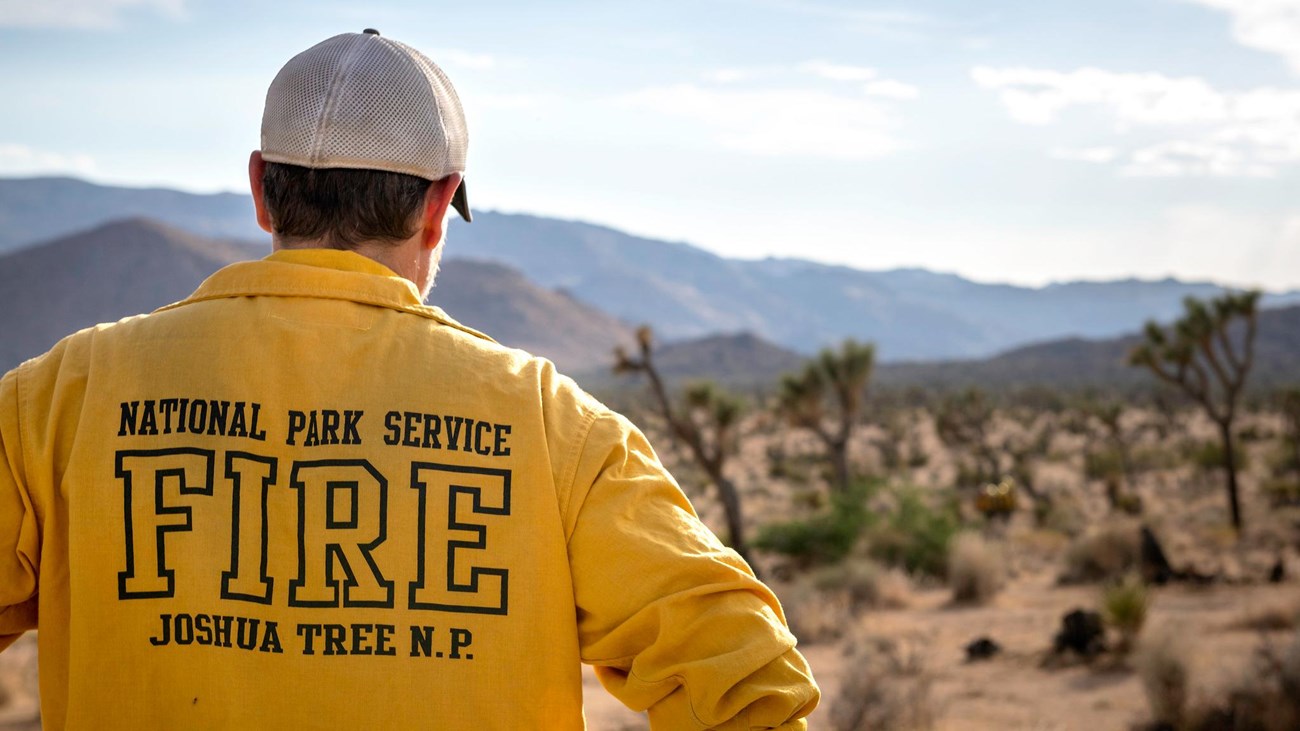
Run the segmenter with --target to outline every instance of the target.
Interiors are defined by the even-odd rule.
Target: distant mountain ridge
[[[256,246],[199,237],[150,220],[139,218],[116,221],[84,233],[15,252],[0,258],[0,309],[6,324],[0,343],[0,371],[6,371],[26,359],[40,354],[64,336],[88,326],[146,312],[187,297],[211,273],[229,263],[270,253]]]
[[[198,236],[152,220],[135,218],[119,221],[0,256],[0,311],[7,323],[0,341],[0,373],[45,351],[62,337],[85,327],[151,311],[189,296],[206,277],[228,263],[265,256],[271,248]],[[541,289],[507,266],[467,261],[447,261],[430,300],[467,325],[485,331],[500,343],[548,357],[569,372],[605,368],[615,345],[631,337],[631,329],[607,315],[562,294]]]
[[[33,177],[29,178],[0,178],[0,254],[93,228],[109,221],[136,217],[152,219],[202,236],[260,242],[268,239],[266,234],[255,224],[250,196],[227,193],[199,195],[163,188],[132,188],[101,185],[67,177]]]
[[[1093,340],[1070,338],[1018,348],[987,359],[943,362],[887,364],[877,371],[877,384],[886,387],[906,387],[910,386],[960,388],[971,386],[996,389],[1036,386],[1067,390],[1149,386],[1156,380],[1146,369],[1127,365],[1128,353],[1145,338],[1136,330],[1116,338]],[[1248,387],[1255,389],[1300,385],[1300,305],[1259,311],[1253,365],[1248,378]]]
[[[527,215],[481,211],[471,226],[454,222],[449,235],[447,262],[462,258],[508,265],[545,290],[563,289],[572,298],[628,324],[650,324],[662,342],[691,339],[722,333],[747,332],[804,355],[848,337],[875,342],[882,362],[988,357],[1009,349],[1065,337],[1108,338],[1132,331],[1148,318],[1166,320],[1178,316],[1185,296],[1208,297],[1224,290],[1215,283],[1131,280],[1055,284],[1040,288],[977,283],[958,276],[917,269],[866,271],[793,259],[730,260],[695,247],[629,235],[607,227]],[[0,252],[37,243],[37,237],[63,234],[121,215],[145,213],[187,230],[218,236],[266,238],[254,224],[249,198],[232,194],[196,195],[160,189],[140,190],[97,185],[66,178],[0,179]],[[1266,307],[1300,303],[1300,291],[1265,296]]]

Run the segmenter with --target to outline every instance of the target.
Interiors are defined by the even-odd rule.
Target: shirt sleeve
[[[23,632],[36,627],[36,600],[39,553],[38,527],[34,508],[23,481],[22,443],[19,428],[17,371],[11,371],[0,380],[0,652],[12,644]]]
[[[576,471],[572,499],[580,501],[569,542],[582,660],[593,665],[604,687],[634,711],[647,711],[653,729],[802,729],[821,696],[805,660],[798,652],[777,599],[736,554],[725,546],[703,525],[642,434],[622,417],[608,412],[594,421]]]

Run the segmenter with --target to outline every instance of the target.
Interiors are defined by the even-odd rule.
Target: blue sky
[[[369,26],[425,50],[452,78],[464,100],[472,133],[468,177],[474,206],[594,221],[643,235],[687,241],[731,257],[794,256],[873,269],[918,265],[984,280],[1035,284],[1083,278],[1178,276],[1273,288],[1300,285],[1300,0],[1186,0],[802,2],[791,0],[696,0],[692,2],[217,2],[209,0],[0,0],[0,175],[66,173],[108,183],[244,191],[247,153],[256,146],[264,90],[284,60],[324,37]]]

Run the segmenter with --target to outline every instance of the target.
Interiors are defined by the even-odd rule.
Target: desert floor
[[[860,632],[896,638],[915,653],[931,685],[929,694],[936,729],[959,731],[983,729],[1023,729],[1039,731],[1098,731],[1127,728],[1148,719],[1146,701],[1137,675],[1124,663],[1106,657],[1089,664],[1076,660],[1054,660],[1049,650],[1062,615],[1076,607],[1096,607],[1100,590],[1095,586],[1059,587],[1050,573],[1016,579],[991,605],[969,608],[952,608],[947,589],[918,590],[908,609],[870,612],[858,617],[845,634]],[[1172,587],[1157,589],[1146,632],[1173,631],[1186,638],[1191,650],[1193,694],[1214,694],[1235,681],[1265,642],[1281,648],[1295,632],[1277,631],[1262,633],[1242,624],[1270,608],[1300,609],[1300,585],[1220,586],[1208,588]],[[823,703],[810,719],[810,728],[830,728],[829,713],[838,696],[841,675],[854,669],[844,656],[845,640],[801,646],[823,690]],[[592,731],[617,731],[647,728],[643,718],[626,710],[587,674],[587,715]],[[1003,646],[1003,653],[985,662],[966,663],[964,645],[979,636],[988,636]]]

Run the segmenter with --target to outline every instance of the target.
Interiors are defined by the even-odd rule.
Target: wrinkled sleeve
[[[12,371],[0,379],[0,652],[12,644],[23,632],[36,627],[36,599],[39,552],[37,521],[31,500],[23,481],[22,445],[19,427],[17,371]]]
[[[802,729],[820,694],[805,659],[798,653],[777,599],[734,552],[726,548],[701,522],[642,434],[621,416],[607,412],[593,422],[575,473],[569,552],[574,583],[583,662],[594,665],[604,687],[634,711],[648,711],[653,729]]]

